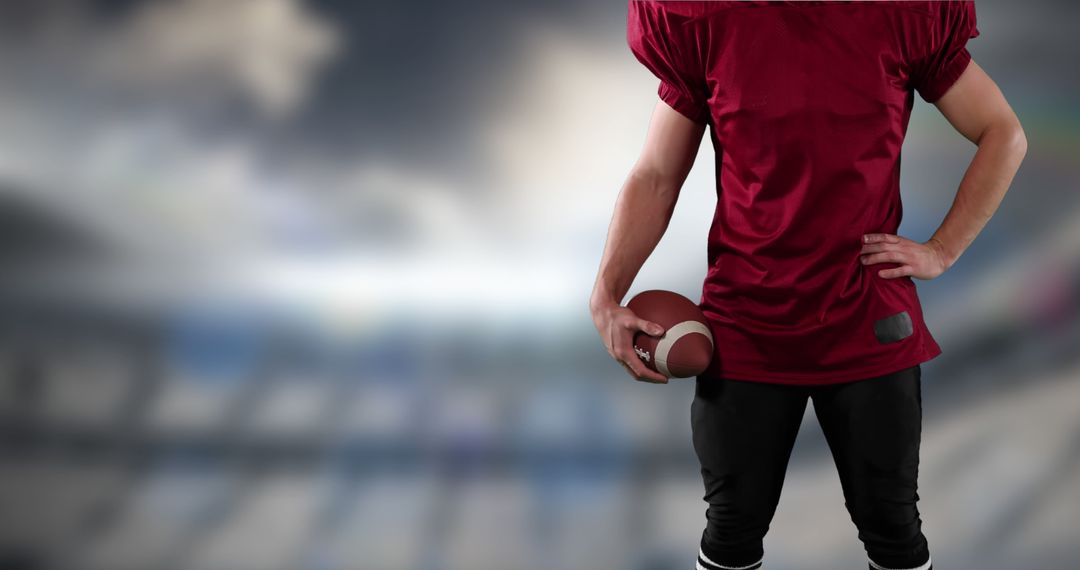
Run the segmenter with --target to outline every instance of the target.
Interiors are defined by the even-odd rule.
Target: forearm
[[[682,184],[661,177],[648,171],[634,170],[628,178],[617,199],[598,273],[590,301],[593,308],[606,303],[621,303],[638,272],[665,232],[671,217]]]
[[[935,242],[944,259],[946,267],[952,266],[973,241],[998,208],[1014,177],[1026,152],[1027,142],[1019,123],[1006,123],[1001,125],[988,128],[977,141],[978,148],[961,182],[952,205],[939,228],[928,241]]]

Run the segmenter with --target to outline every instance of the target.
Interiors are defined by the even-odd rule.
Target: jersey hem
[[[887,375],[928,361],[938,356],[943,352],[938,348],[929,351],[925,351],[912,358],[890,363],[886,365],[828,374],[789,372],[765,372],[745,370],[727,370],[715,375],[706,376],[701,374],[698,378],[707,380],[711,377],[723,380],[732,380],[791,385],[826,385],[857,381]]]

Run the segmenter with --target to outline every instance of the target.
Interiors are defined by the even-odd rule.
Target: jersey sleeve
[[[943,96],[962,74],[972,58],[966,47],[968,39],[977,37],[980,33],[977,27],[975,7],[972,0],[932,2],[933,14],[927,45],[923,55],[913,62],[911,70],[911,78],[913,87],[926,102],[933,103]]]
[[[664,11],[663,2],[640,0],[629,0],[627,27],[627,42],[634,56],[659,79],[658,96],[668,105],[696,123],[706,124],[709,119],[708,97],[700,55],[694,49],[697,43],[690,34],[684,22],[677,21]]]

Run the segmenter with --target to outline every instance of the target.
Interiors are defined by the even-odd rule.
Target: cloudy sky
[[[141,244],[167,240],[204,251],[236,251],[252,259],[298,251],[345,251],[337,261],[314,268],[311,255],[272,266],[267,275],[282,289],[336,288],[337,294],[408,303],[495,302],[504,310],[527,305],[576,311],[591,285],[616,194],[643,139],[657,84],[625,46],[625,6],[608,2],[468,3],[265,0],[124,2],[5,2],[0,25],[0,171],[11,191],[30,192]],[[1080,127],[1075,107],[1080,85],[1066,70],[1077,56],[1068,23],[1080,16],[1076,3],[1045,4],[1059,19],[1012,2],[979,2],[980,37],[968,44],[977,60],[997,79],[1027,125],[1033,149],[1012,194],[963,263],[972,271],[1036,235],[1048,216],[1065,216],[1076,209],[1077,172],[1069,165]],[[905,233],[925,240],[943,217],[973,149],[921,100],[912,119],[904,162]],[[706,140],[666,236],[638,281],[697,296],[704,271],[704,239],[715,201],[710,147]]]

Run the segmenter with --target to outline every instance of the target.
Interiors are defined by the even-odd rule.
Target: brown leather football
[[[697,304],[682,295],[667,290],[648,290],[634,296],[626,305],[639,317],[658,324],[665,329],[664,336],[657,338],[638,330],[633,341],[635,351],[648,368],[669,377],[684,378],[696,376],[707,370],[713,355],[713,338],[709,324]]]

